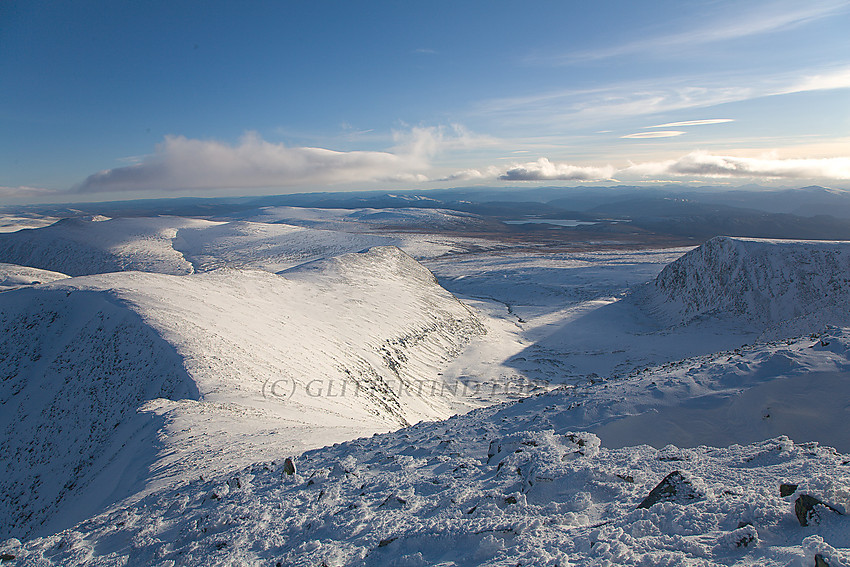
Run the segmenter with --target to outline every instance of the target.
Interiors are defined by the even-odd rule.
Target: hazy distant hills
[[[317,193],[220,199],[187,198],[33,207],[26,211],[61,217],[101,214],[109,216],[140,216],[164,214],[196,217],[271,221],[250,216],[270,207],[292,207],[373,211],[374,219],[347,217],[346,222],[358,220],[375,228],[408,229],[442,229],[451,231],[496,233],[552,229],[554,225],[521,226],[500,224],[502,220],[543,219],[567,219],[599,223],[592,227],[569,228],[567,232],[618,233],[648,233],[702,241],[717,235],[773,238],[850,239],[850,192],[816,186],[793,189],[769,189],[752,186],[736,188],[668,185],[659,187],[616,186],[612,187],[461,188],[399,193],[368,192]],[[434,215],[407,216],[400,226],[387,209],[434,210]],[[467,214],[466,218],[450,218],[458,213]],[[295,223],[307,227],[308,218]]]

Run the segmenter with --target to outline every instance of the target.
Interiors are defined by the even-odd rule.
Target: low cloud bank
[[[448,152],[496,145],[492,139],[471,134],[460,127],[447,128],[417,128],[395,134],[395,145],[390,151],[337,151],[314,147],[292,147],[265,141],[257,133],[247,133],[235,146],[218,141],[191,139],[181,136],[169,136],[156,148],[156,152],[138,163],[95,173],[73,188],[73,192],[80,194],[129,191],[184,191],[198,189],[237,189],[297,186],[330,186],[336,184],[373,181],[377,182],[418,183],[429,181],[575,181],[579,182],[616,181],[620,178],[666,179],[670,177],[714,178],[850,180],[850,157],[783,159],[769,157],[755,158],[719,155],[698,151],[670,160],[630,164],[626,167],[580,165],[540,158],[535,161],[482,168],[467,168],[438,179],[428,176],[434,157]],[[44,194],[47,190],[25,187],[0,187],[0,197]],[[668,132],[652,132],[643,135],[660,135]]]
[[[143,157],[139,163],[102,171],[91,175],[71,190],[77,193],[91,193],[133,191],[181,191],[197,189],[240,189],[295,186],[320,186],[367,181],[416,182],[429,181],[425,173],[431,166],[431,158],[443,152],[481,147],[494,144],[494,139],[474,134],[458,125],[446,127],[417,127],[404,132],[394,132],[395,147],[388,151],[337,151],[316,147],[292,147],[263,140],[258,133],[248,132],[234,145],[212,140],[193,139],[182,136],[167,136],[152,155]]]
[[[425,177],[418,173],[427,167],[427,149],[437,146],[433,132],[424,130],[405,142],[404,152],[356,151],[344,152],[312,147],[292,147],[265,141],[257,133],[248,133],[234,146],[217,141],[192,139],[181,136],[168,136],[157,148],[155,153],[138,164],[101,171],[90,176],[74,188],[79,193],[122,191],[249,188],[297,185],[328,184],[375,180],[420,180]]]
[[[546,158],[541,158],[534,162],[512,166],[499,176],[500,180],[517,181],[554,180],[570,180],[583,181],[607,179],[611,178],[615,170],[611,166],[599,167],[589,167],[572,165],[564,163],[552,163]]]
[[[633,165],[618,172],[650,177],[667,175],[709,177],[757,178],[780,179],[824,179],[843,180],[850,179],[850,158],[845,157],[800,159],[750,158],[716,155],[705,152],[693,152],[678,159],[659,162],[651,162]]]
[[[505,168],[490,167],[484,170],[474,169],[461,170],[439,180],[442,181],[469,180],[536,181],[549,181],[553,180],[574,181],[594,181],[611,179],[616,169],[610,166],[599,167],[589,166],[580,166],[564,163],[552,162],[544,157],[532,162],[521,164],[514,164]]]
[[[621,177],[626,178],[665,179],[671,177],[714,178],[841,180],[850,179],[850,157],[800,159],[752,158],[718,155],[697,151],[673,160],[632,164],[625,168],[582,166],[559,162],[552,162],[546,158],[523,164],[515,164],[502,168],[490,167],[484,170],[476,169],[462,170],[441,179],[441,181],[470,180],[539,181],[563,180],[568,181],[613,181]]]

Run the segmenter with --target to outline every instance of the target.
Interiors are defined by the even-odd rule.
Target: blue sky
[[[359,189],[423,189],[470,184],[497,186],[682,182],[738,185],[751,182],[792,186],[814,183],[850,189],[850,1],[791,1],[407,2],[268,2],[102,1],[52,2],[3,0],[0,4],[0,200],[15,203],[192,195],[207,196]]]

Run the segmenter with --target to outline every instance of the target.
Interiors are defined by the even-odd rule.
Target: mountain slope
[[[143,425],[136,417],[137,408],[152,398],[197,397],[197,390],[171,346],[140,320],[138,315],[119,305],[106,294],[86,291],[74,292],[61,284],[55,289],[24,289],[0,294],[0,377],[0,404],[4,408],[0,420],[3,436],[0,446],[4,470],[0,477],[0,534],[27,534],[45,523],[80,492],[101,503],[112,492],[135,485],[132,470],[118,482],[101,474],[115,462],[115,448],[129,442]],[[84,504],[74,520],[97,510]],[[135,457],[140,463],[150,458],[151,448]]]
[[[330,230],[320,230],[282,224],[272,224],[238,221],[184,228],[178,230],[172,243],[173,248],[183,254],[198,272],[225,267],[254,268],[277,272],[301,263],[329,256],[359,251],[370,247],[396,244],[395,240],[384,236],[341,233]]]
[[[850,565],[850,481],[849,456],[828,447],[783,436],[747,444],[746,438],[761,435],[764,416],[752,411],[739,425],[741,442],[726,446],[721,423],[713,429],[699,429],[687,447],[660,444],[608,447],[609,431],[591,416],[594,410],[607,409],[605,420],[629,418],[622,412],[631,395],[642,395],[640,405],[662,393],[671,404],[711,410],[705,395],[709,381],[730,398],[763,385],[781,383],[779,359],[784,356],[786,377],[805,381],[807,368],[849,367],[850,332],[835,328],[823,337],[752,347],[724,364],[718,355],[649,370],[634,381],[600,382],[581,389],[568,388],[509,404],[308,452],[296,459],[297,475],[287,475],[280,459],[258,463],[239,471],[191,482],[177,491],[160,491],[131,506],[111,511],[65,532],[26,543],[6,542],[2,550],[18,555],[23,564],[147,564],[172,561],[181,565],[269,564],[304,565],[601,565],[814,565],[816,553],[829,565]],[[661,421],[626,423],[630,439],[666,434]],[[806,494],[832,507],[817,506],[805,527],[798,520],[795,503]],[[670,474],[678,479],[657,504],[644,504],[645,497]],[[810,408],[822,401],[822,392],[805,389]],[[833,395],[846,400],[850,381],[844,378]],[[581,431],[586,423],[599,434]],[[846,418],[832,412],[834,423]]]
[[[444,393],[438,371],[484,328],[464,305],[436,284],[429,272],[397,248],[381,248],[333,259],[327,268],[316,267],[285,275],[230,269],[184,276],[136,272],[124,272],[74,278],[0,294],[2,320],[4,453],[16,456],[8,459],[0,518],[13,518],[1,533],[23,535],[68,525],[85,517],[88,507],[75,507],[82,501],[106,504],[142,490],[171,485],[200,474],[231,469],[256,460],[429,419],[445,418],[457,410],[457,402]],[[98,482],[113,462],[131,462],[133,469],[107,487]]]

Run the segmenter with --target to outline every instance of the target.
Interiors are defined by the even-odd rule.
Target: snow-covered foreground
[[[217,220],[177,218],[69,220],[0,237],[1,376],[2,534],[35,539],[0,543],[0,550],[22,565],[302,565],[731,564],[782,565],[848,565],[850,487],[850,434],[850,322],[847,318],[848,244],[718,238],[697,249],[544,252],[500,242],[417,233],[379,233],[378,227],[477,226],[481,218],[442,211],[325,211],[268,208]],[[670,500],[637,509],[652,488],[673,471]],[[795,517],[795,502],[809,503],[822,500],[804,525]],[[471,413],[354,441],[423,420],[438,420],[484,405]],[[297,475],[284,474],[286,456],[295,456]],[[799,485],[783,497],[779,484]]]
[[[563,408],[571,402],[570,394],[555,393],[531,399],[531,403],[480,410],[460,417],[305,453],[296,460],[297,474],[287,475],[281,462],[258,463],[231,475],[193,481],[179,490],[162,491],[129,506],[87,521],[64,533],[27,542],[6,541],[2,551],[17,556],[20,565],[542,565],[815,565],[816,553],[831,566],[850,564],[850,520],[842,514],[850,508],[850,457],[813,443],[796,444],[784,436],[745,446],[655,449],[646,445],[609,450],[591,433],[573,432],[540,420],[539,407]],[[650,507],[639,508],[652,489],[675,470],[681,473],[676,491]],[[805,494],[830,506],[818,505],[803,527],[795,514],[795,502]],[[796,484],[790,495],[781,496],[780,484]]]

